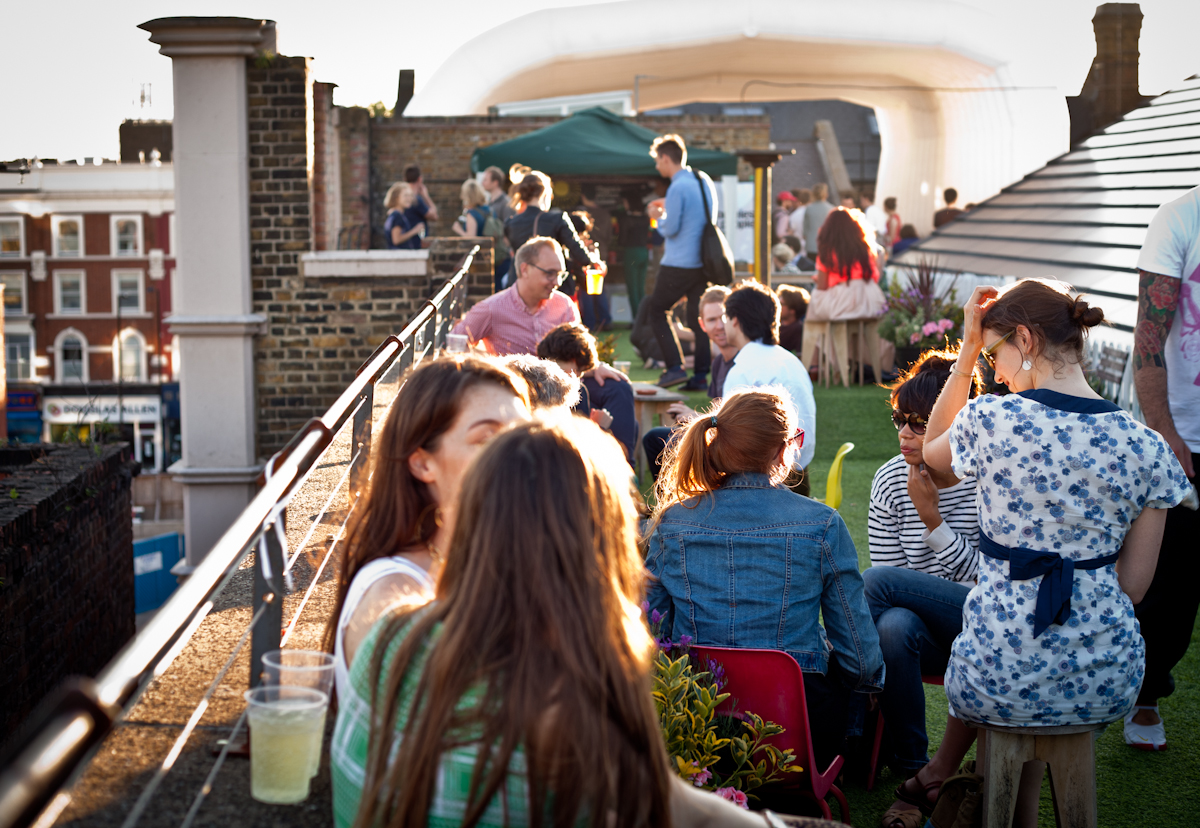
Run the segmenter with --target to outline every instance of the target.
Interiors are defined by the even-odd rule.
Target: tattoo
[[[1164,346],[1174,320],[1179,300],[1181,283],[1179,279],[1139,270],[1138,312],[1134,346],[1134,370],[1139,371],[1145,368],[1165,368],[1164,355]]]

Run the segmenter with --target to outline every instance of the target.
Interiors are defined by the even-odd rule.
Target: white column
[[[188,368],[180,389],[183,458],[168,469],[183,485],[186,557],[172,572],[189,574],[253,497],[260,467],[255,456],[253,337],[264,325],[265,317],[251,313],[246,59],[257,52],[275,50],[274,22],[242,18],[179,17],[155,19],[140,26],[173,62],[174,113],[173,140],[178,288],[174,295],[173,315],[165,320],[179,340],[181,355]]]

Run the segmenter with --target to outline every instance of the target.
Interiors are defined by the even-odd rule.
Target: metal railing
[[[0,770],[0,828],[51,824],[70,801],[69,788],[84,771],[103,739],[135,704],[151,681],[168,670],[214,607],[215,601],[252,551],[256,552],[251,621],[125,820],[126,828],[134,826],[203,716],[214,692],[250,640],[250,687],[259,684],[262,654],[281,647],[291,633],[337,544],[330,545],[284,631],[285,573],[307,547],[317,523],[327,515],[335,496],[348,481],[350,493],[361,491],[367,477],[378,384],[385,375],[398,377],[444,344],[447,332],[465,308],[467,272],[479,247],[473,248],[460,267],[398,335],[389,336],[358,370],[356,377],[322,417],[310,420],[265,466],[258,493],[203,560],[150,621],[94,679],[72,678],[30,717],[6,767]],[[285,562],[282,522],[284,508],[331,448],[336,434],[350,425],[348,465],[304,540]],[[243,713],[182,824],[190,826],[244,721]],[[354,504],[351,496],[337,533],[340,539]]]

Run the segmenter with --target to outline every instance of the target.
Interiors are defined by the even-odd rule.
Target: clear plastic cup
[[[331,654],[320,651],[287,649],[267,652],[263,657],[263,686],[283,686],[306,687],[323,692],[327,698],[331,697],[334,678],[334,658]],[[319,769],[323,740],[325,716],[322,712],[321,725],[315,733],[316,747],[308,753],[312,758],[310,776],[315,777]]]
[[[614,369],[628,376],[632,367],[630,361],[624,360],[613,360],[612,366]]]
[[[599,295],[603,292],[604,275],[604,271],[597,267],[589,267],[586,271],[586,292],[590,295]]]
[[[249,715],[251,758],[251,796],[258,801],[274,804],[292,804],[302,802],[309,796],[314,752],[319,763],[321,739],[329,696],[313,688],[286,686],[262,686],[245,692]]]
[[[446,337],[446,342],[445,351],[450,354],[465,353],[468,348],[468,339],[467,335],[448,333]]]

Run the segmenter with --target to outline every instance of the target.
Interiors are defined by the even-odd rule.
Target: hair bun
[[[1102,309],[1091,305],[1081,298],[1077,298],[1074,303],[1072,311],[1072,319],[1078,324],[1083,327],[1088,328],[1101,324],[1104,320],[1104,313]]]

